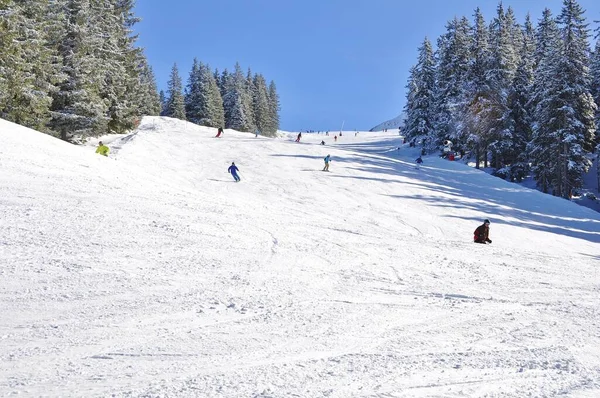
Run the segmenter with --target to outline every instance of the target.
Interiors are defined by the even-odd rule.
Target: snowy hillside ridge
[[[404,126],[404,121],[406,116],[404,112],[394,118],[384,122],[374,127],[369,130],[374,132],[378,131],[382,131],[385,129],[394,129],[398,130],[400,126]]]
[[[163,117],[144,117],[137,131],[111,142],[108,158],[95,154],[95,146],[75,146],[0,119],[0,312],[0,395],[34,396],[197,397],[447,397],[600,396],[600,299],[600,218],[598,212],[502,180],[459,163],[431,156],[416,170],[416,149],[400,147],[398,132],[346,133],[336,141],[322,134],[304,134],[298,144],[291,133],[274,139],[228,130],[218,139],[214,129]],[[490,219],[490,246],[472,243],[473,231],[486,219]],[[234,161],[242,179],[237,184],[227,170]],[[322,171],[327,154],[331,156],[330,172]]]

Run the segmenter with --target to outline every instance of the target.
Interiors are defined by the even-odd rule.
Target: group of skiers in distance
[[[482,224],[474,232],[474,242],[482,244],[491,244],[492,240],[489,237],[489,229],[490,221],[486,218]],[[239,169],[235,164],[235,162],[232,162],[228,169],[228,173],[230,173],[234,179],[235,182],[240,182]],[[96,153],[107,157],[110,150],[102,141],[99,141]],[[329,171],[329,165],[331,161],[331,157],[328,153],[324,160],[325,165],[322,171]],[[217,134],[214,138],[220,138],[224,133],[223,128],[218,128]],[[418,170],[423,162],[422,158],[420,155],[416,160],[417,168]],[[299,133],[295,141],[299,143],[303,133]],[[325,145],[323,139],[320,144]],[[334,139],[337,141],[337,134]],[[340,131],[340,137],[342,134]]]

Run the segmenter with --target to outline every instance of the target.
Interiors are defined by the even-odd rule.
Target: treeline
[[[265,78],[260,74],[252,74],[250,68],[245,76],[240,66],[237,62],[232,74],[226,68],[221,74],[217,69],[213,72],[208,65],[195,59],[184,91],[177,66],[173,66],[166,95],[162,90],[160,94],[162,107],[161,115],[182,119],[201,125],[212,127],[221,127],[248,132],[257,132],[267,136],[274,136],[279,127],[279,116],[280,104],[275,83],[272,80],[268,86]]]
[[[464,17],[448,21],[445,34],[438,38],[436,52],[426,38],[419,50],[419,57],[409,76],[404,132],[409,139],[422,142],[424,151],[431,152],[441,147],[446,140],[452,141],[455,149],[475,161],[477,166],[493,167],[497,176],[513,181],[520,181],[531,172],[541,190],[566,198],[582,185],[583,174],[589,171],[593,152],[600,150],[596,127],[600,119],[600,42],[592,52],[589,46],[590,34],[583,10],[575,0],[563,0],[562,12],[555,18],[547,8],[535,28],[528,15],[523,24],[518,23],[511,8],[505,9],[500,2],[495,16],[488,25],[479,9],[475,10],[473,22]]]
[[[139,20],[133,13],[135,0],[0,0],[0,117],[31,128],[68,139],[74,135],[98,135],[112,132],[119,133],[133,128],[142,115],[157,115],[160,111],[160,102],[153,73],[141,49],[136,46],[136,37],[132,29]]]

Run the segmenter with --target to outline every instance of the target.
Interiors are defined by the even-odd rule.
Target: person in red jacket
[[[484,244],[488,243],[492,244],[492,240],[489,239],[489,228],[490,220],[486,219],[483,224],[478,227],[474,232],[474,242]]]

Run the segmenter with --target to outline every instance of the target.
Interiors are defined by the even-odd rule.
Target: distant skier
[[[259,134],[259,130],[256,130],[255,133],[255,138],[257,138]]]
[[[342,132],[340,132],[339,136],[341,137],[342,136]]]
[[[334,141],[338,142],[337,141],[337,135],[334,136]]]
[[[416,168],[419,169],[420,169],[420,167],[423,162],[422,158],[421,157],[420,155],[416,160]],[[400,149],[399,147],[398,149]]]
[[[324,158],[325,165],[323,171],[329,171],[329,165],[331,158],[329,154]]]
[[[474,242],[484,244],[488,243],[492,244],[492,240],[489,239],[489,227],[490,221],[487,219],[485,219],[482,225],[477,228],[474,232]]]
[[[320,144],[323,145],[325,145],[325,142],[322,140]]]
[[[302,136],[302,134],[300,133],[298,133],[297,138],[295,141],[296,142],[300,142],[300,140]]]
[[[110,150],[108,146],[104,145],[102,141],[100,141],[96,150],[96,153],[107,157]]]
[[[238,174],[239,170],[233,161],[231,165],[228,169],[228,172],[231,173],[235,181],[238,182],[240,181],[240,178]]]
[[[220,138],[222,134],[223,136],[224,134],[223,128],[219,127],[218,129],[217,136],[216,134],[215,138]]]

